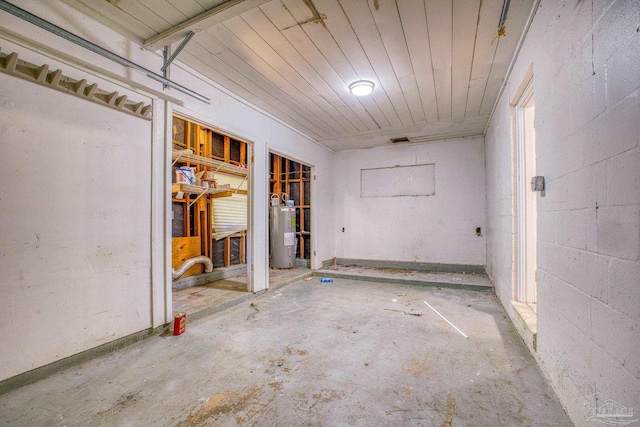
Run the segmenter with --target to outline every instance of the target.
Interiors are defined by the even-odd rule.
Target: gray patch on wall
[[[435,195],[435,164],[421,164],[419,165],[412,165],[388,167],[383,168],[361,169],[361,198],[391,197],[412,196],[428,196]]]

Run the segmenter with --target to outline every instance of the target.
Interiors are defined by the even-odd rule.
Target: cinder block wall
[[[488,272],[495,282],[500,300],[508,308],[513,297],[514,198],[512,112],[510,105],[528,70],[532,65],[536,114],[537,174],[545,176],[547,184],[546,198],[538,198],[538,360],[576,425],[590,425],[587,419],[591,414],[584,402],[593,393],[600,392],[599,405],[606,403],[604,396],[638,413],[640,409],[640,113],[640,2],[634,1],[542,1],[486,133],[488,238],[487,243]]]

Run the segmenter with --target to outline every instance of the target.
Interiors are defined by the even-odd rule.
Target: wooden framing
[[[310,200],[306,200],[305,193],[305,188],[310,190],[311,182],[311,167],[271,153],[270,162],[270,194],[277,194],[280,198],[282,193],[286,193],[290,199],[295,200],[296,216],[296,236],[298,240],[298,245],[296,253],[297,258],[311,260],[310,245],[311,237],[311,230],[306,227],[306,220],[311,213]],[[309,248],[306,247],[309,242]]]
[[[174,116],[173,121],[173,148],[179,150],[191,149],[194,155],[183,160],[177,159],[174,166],[176,168],[180,166],[195,167],[197,172],[208,171],[219,172],[205,159],[212,159],[238,165],[247,165],[247,144],[182,117]],[[216,198],[232,196],[232,191],[224,191],[208,190],[202,187],[174,183],[171,190],[173,195],[172,202],[182,204],[184,215],[184,236],[173,236],[174,240],[195,237],[199,237],[200,254],[215,259],[212,230],[212,216],[213,208],[212,204]],[[246,233],[242,232],[224,239],[224,267],[232,264],[231,249],[231,237],[240,237],[241,243],[239,262],[246,263]],[[240,150],[239,162],[231,159],[231,144],[239,144]],[[223,157],[214,154],[220,151],[220,140],[223,141]],[[173,255],[174,259],[182,257],[178,249]],[[200,274],[195,270],[189,270],[187,275]],[[237,194],[247,194],[247,190],[236,190]],[[234,175],[237,173],[224,171],[228,174]]]

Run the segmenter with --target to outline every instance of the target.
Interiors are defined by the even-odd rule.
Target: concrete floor
[[[389,283],[394,283],[420,285],[441,287],[456,289],[464,289],[491,292],[493,292],[493,285],[487,275],[483,274],[444,272],[427,271],[393,268],[381,268],[350,265],[335,265],[319,270],[315,273],[329,277],[359,280],[365,280]]]
[[[316,277],[257,296],[246,302],[187,325],[186,332],[180,336],[154,337],[117,352],[58,373],[51,377],[0,396],[0,423],[10,425],[49,426],[63,425],[122,426],[154,425],[185,426],[279,425],[342,426],[352,425],[487,426],[568,426],[572,425],[493,294],[482,292],[340,279],[324,284]],[[466,339],[423,304],[425,300],[470,337]]]
[[[249,299],[254,296],[247,291],[247,274],[242,274],[198,286],[194,286],[173,291],[172,307],[174,313],[186,313],[189,319],[198,319],[236,304]],[[269,285],[271,289],[284,285],[311,274],[311,269],[303,267],[296,267],[289,269],[269,269]]]

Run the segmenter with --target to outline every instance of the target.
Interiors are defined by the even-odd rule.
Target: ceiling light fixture
[[[372,82],[367,80],[360,80],[355,82],[354,82],[349,85],[349,89],[352,94],[359,97],[364,96],[370,95],[373,91],[376,85]]]

